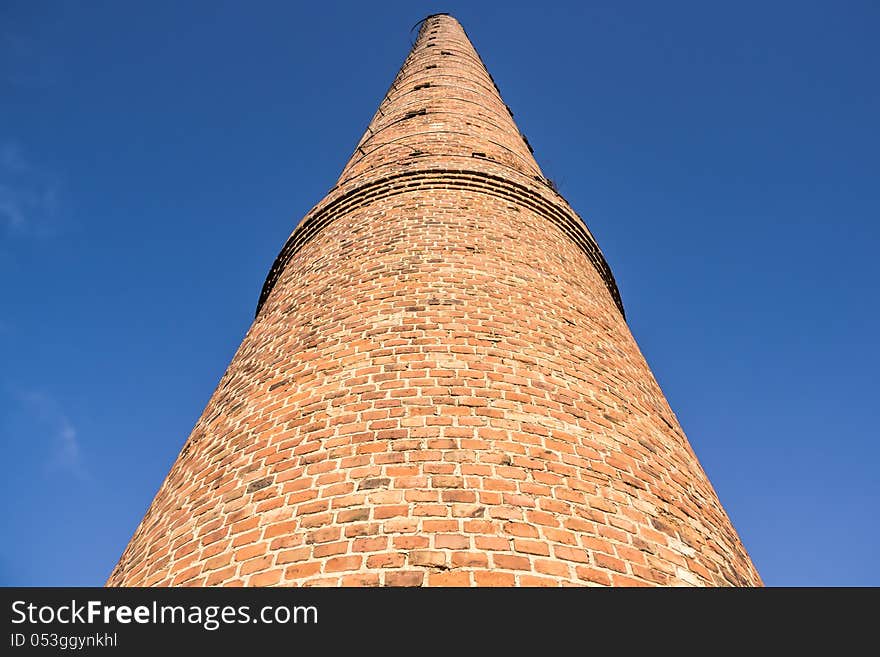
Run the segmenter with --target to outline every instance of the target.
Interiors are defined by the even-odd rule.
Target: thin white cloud
[[[0,143],[0,228],[9,233],[40,237],[51,235],[61,206],[59,199],[59,185],[56,175],[34,164],[25,157],[17,144],[7,141]]]
[[[0,215],[4,220],[7,227],[13,231],[19,231],[25,226],[25,202],[21,195],[11,188],[4,185],[0,184]]]
[[[77,431],[65,416],[60,416],[57,430],[52,451],[52,459],[49,464],[50,468],[70,472],[81,478],[85,478],[80,446],[77,440]]]
[[[56,401],[44,392],[36,391],[17,391],[15,395],[24,406],[34,421],[37,436],[41,438],[45,446],[45,469],[48,474],[64,473],[81,480],[89,479],[82,452],[77,430],[69,418],[61,409]]]

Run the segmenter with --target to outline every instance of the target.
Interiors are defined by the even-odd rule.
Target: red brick
[[[570,565],[563,561],[543,559],[535,559],[534,562],[535,570],[539,573],[550,575],[563,578],[568,578]]]
[[[466,587],[470,586],[470,573],[459,571],[447,571],[445,572],[431,572],[428,577],[428,585],[432,587]]]
[[[513,549],[517,552],[536,555],[549,556],[550,552],[549,546],[545,543],[537,541],[531,541],[523,539],[515,539],[513,542]]]
[[[434,537],[434,548],[452,549],[457,550],[470,548],[470,537],[461,535],[439,534]]]
[[[243,576],[257,572],[263,571],[272,565],[274,559],[274,555],[267,555],[265,556],[252,559],[241,564],[239,570],[239,574]]]
[[[402,549],[408,549],[425,548],[429,546],[430,539],[426,536],[395,536],[392,541],[395,548]]]
[[[585,550],[558,545],[553,546],[553,552],[554,556],[560,559],[585,563],[589,563],[589,555]]]
[[[424,580],[425,573],[421,571],[391,571],[385,573],[384,578],[385,586],[406,587],[421,586]]]
[[[283,569],[274,569],[276,570],[265,571],[252,575],[249,581],[249,586],[271,586],[277,584],[281,579],[283,573]]]
[[[408,505],[390,505],[386,506],[379,506],[374,508],[373,517],[376,519],[382,519],[403,516],[407,515],[408,509]]]
[[[282,551],[277,554],[275,563],[278,565],[308,560],[312,552],[312,547],[303,547],[295,549]]]
[[[360,573],[343,576],[339,584],[344,587],[376,587],[380,585],[380,577],[378,573]]]
[[[560,584],[559,580],[553,578],[528,575],[520,575],[520,586],[527,587],[558,587]]]
[[[477,549],[494,551],[495,550],[505,551],[511,549],[511,541],[508,539],[498,537],[482,536],[476,536],[474,539],[474,544]]]
[[[446,554],[440,551],[416,550],[409,553],[409,564],[415,566],[440,567],[446,566]]]
[[[596,570],[596,569],[584,566],[577,566],[575,570],[578,578],[591,582],[607,586],[611,586],[611,577],[607,572]]]
[[[597,566],[622,573],[626,573],[626,565],[622,560],[599,553],[595,553],[594,556],[594,560]]]
[[[356,570],[361,567],[362,557],[358,556],[347,556],[345,557],[336,557],[328,560],[324,568],[324,572],[335,572],[349,570]]]
[[[650,583],[639,580],[623,575],[622,575],[616,573],[612,575],[613,586],[618,587],[646,587],[650,586]]]
[[[366,564],[368,568],[400,568],[405,562],[405,556],[401,553],[388,553],[384,554],[369,555],[367,558]]]
[[[388,544],[388,536],[379,536],[377,537],[355,539],[350,547],[353,552],[374,552],[386,549]]]
[[[538,530],[535,526],[520,522],[508,522],[504,524],[504,531],[510,535],[529,538],[537,538],[539,534]]]
[[[264,531],[263,538],[266,539],[291,533],[295,530],[298,524],[296,520],[289,521],[278,523],[266,527]]]
[[[262,544],[251,545],[235,552],[235,557],[236,561],[245,561],[257,556],[264,554],[267,550],[267,544]]]
[[[209,574],[206,580],[206,586],[215,586],[234,576],[237,569],[235,565],[221,570],[215,571]]]
[[[476,571],[473,573],[475,581],[478,586],[495,587],[509,587],[515,585],[515,578],[513,574],[487,571]]]
[[[525,557],[499,554],[493,554],[492,558],[494,566],[498,568],[510,570],[531,570],[529,559]]]
[[[344,554],[349,548],[349,541],[341,541],[334,543],[328,543],[317,545],[313,548],[312,553],[314,557],[319,558],[335,555]]]
[[[284,576],[286,580],[296,580],[308,577],[319,572],[320,572],[321,564],[320,562],[310,562],[288,567],[285,571]]]
[[[488,565],[488,557],[484,552],[453,552],[451,558],[452,565],[455,567],[480,568],[486,568]]]
[[[284,583],[318,585],[513,585],[702,582],[736,585],[762,583],[627,327],[608,265],[582,221],[544,176],[460,25],[447,15],[426,18],[411,54],[336,184],[298,225],[270,273],[256,318],[142,522],[106,583],[113,586]],[[422,572],[440,563],[437,551],[463,572]],[[345,573],[354,562],[383,572]],[[691,555],[673,547],[680,540],[695,548]],[[235,270],[234,253],[224,259]]]

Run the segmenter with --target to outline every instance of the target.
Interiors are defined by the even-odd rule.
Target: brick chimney
[[[108,581],[108,585],[554,586],[559,585],[761,585],[761,580],[628,329],[614,278],[591,232],[543,174],[475,49],[456,19],[441,13],[425,19],[410,53],[333,189],[299,223],[272,266],[260,296],[255,320]]]

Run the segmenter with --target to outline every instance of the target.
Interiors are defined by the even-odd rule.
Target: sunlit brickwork
[[[640,585],[760,585],[760,579],[627,327],[614,279],[595,241],[578,216],[544,177],[491,78],[460,25],[449,15],[434,15],[423,21],[416,43],[334,188],[299,224],[270,271],[253,324],[107,583],[111,585],[475,586]]]

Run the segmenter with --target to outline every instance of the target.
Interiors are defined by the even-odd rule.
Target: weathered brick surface
[[[256,319],[110,578],[107,585],[340,585],[345,586],[756,585],[761,581],[627,327],[613,280],[594,240],[566,202],[548,185],[474,49],[455,19],[440,14],[424,21],[418,40],[336,186],[296,229],[270,272]]]

